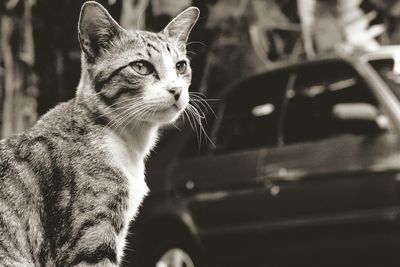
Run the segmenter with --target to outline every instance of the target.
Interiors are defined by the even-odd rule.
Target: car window
[[[242,83],[232,90],[224,102],[223,110],[223,114],[217,135],[216,144],[216,153],[225,153],[235,151],[252,149],[262,147],[275,146],[277,143],[277,131],[282,100],[287,82],[288,74],[283,72],[275,72],[262,75]]]
[[[296,72],[296,79],[293,86],[286,94],[286,104],[283,129],[283,137],[285,145],[286,144],[319,140],[345,134],[362,135],[370,135],[373,130],[378,128],[372,118],[376,112],[379,113],[378,102],[366,84],[349,64],[344,62],[335,62],[330,64],[310,66]]]

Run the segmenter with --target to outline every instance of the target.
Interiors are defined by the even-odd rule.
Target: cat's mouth
[[[184,104],[180,103],[182,104],[176,103],[172,105],[172,108],[176,109],[176,111],[180,111],[179,112],[184,110],[185,109],[187,105],[185,104]]]
[[[178,104],[179,103],[175,103],[170,106],[159,110],[160,112],[172,110],[180,111],[181,110],[184,108],[183,106]]]

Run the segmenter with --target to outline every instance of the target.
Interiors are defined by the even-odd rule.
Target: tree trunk
[[[31,9],[34,4],[35,0],[26,0],[16,4],[16,6],[22,8],[22,17],[14,16],[12,10],[8,10],[1,17],[1,34],[0,38],[1,50],[4,68],[3,72],[4,82],[2,113],[2,118],[1,137],[6,138],[18,132],[20,132],[32,126],[37,121],[37,104],[36,99],[38,94],[38,90],[36,86],[37,79],[33,69],[34,61],[34,47],[32,27]]]

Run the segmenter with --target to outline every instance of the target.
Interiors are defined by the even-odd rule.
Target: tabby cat
[[[156,142],[159,127],[174,121],[181,115],[189,101],[188,87],[191,80],[191,72],[186,52],[186,43],[189,33],[199,17],[199,9],[191,7],[182,12],[159,33],[140,31],[129,32],[121,28],[101,5],[95,2],[86,2],[82,8],[79,21],[79,39],[82,51],[82,73],[75,98],[57,106],[42,117],[32,129],[0,142],[0,266],[118,266],[121,261],[129,225],[148,190],[144,178],[144,160]]]

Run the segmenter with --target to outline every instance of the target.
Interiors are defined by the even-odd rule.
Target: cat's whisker
[[[186,115],[189,123],[193,131],[195,131],[195,129],[192,123],[191,118],[189,115],[189,113],[188,109],[185,109],[184,111],[184,115]]]
[[[105,129],[109,128],[110,129],[114,128],[116,129],[118,128],[120,123],[121,123],[125,120],[127,116],[131,116],[135,114],[140,111],[143,105],[144,104],[136,104],[138,105],[133,105],[128,108],[119,114],[108,123],[105,127]]]
[[[150,110],[151,113],[151,109],[149,105],[143,105],[140,111],[133,115],[132,118],[129,119],[128,124],[132,122],[134,119],[134,124],[131,126],[135,127],[140,123],[142,122],[142,118],[147,114],[148,114]]]
[[[191,97],[195,97],[202,100],[207,101],[221,101],[221,99],[215,98],[210,98],[206,97],[203,93],[197,92],[189,92],[189,94]]]
[[[189,104],[187,107],[188,113],[188,118],[191,118],[193,121],[193,128],[195,132],[196,136],[196,138],[199,144],[199,148],[200,148],[201,142],[201,132],[196,126],[196,122],[199,123],[199,122],[196,118],[195,114],[193,113],[193,109],[192,105]]]
[[[145,106],[141,109],[141,110],[132,116],[127,118],[122,126],[121,132],[124,132],[124,130],[126,127],[128,125],[132,123],[133,120],[134,122],[132,126],[132,127],[136,127],[141,121],[141,120],[144,116],[149,111],[149,107]]]
[[[202,119],[206,119],[206,117],[205,112],[206,114],[208,110],[206,106],[202,105],[202,103],[200,103],[192,102],[191,105],[195,107],[197,110],[197,111],[202,118]],[[203,109],[204,107],[204,111]]]
[[[201,119],[206,119],[206,117],[204,113],[201,109],[197,104],[198,103],[194,103],[190,105],[193,110],[193,111],[197,117],[199,117]]]
[[[214,111],[211,106],[211,105],[206,101],[210,99],[205,99],[199,95],[204,95],[200,93],[199,94],[191,93],[190,92],[191,102],[195,103],[199,103],[205,108],[206,112],[208,108],[216,118],[217,117]],[[215,100],[217,101],[216,98]],[[213,98],[212,100],[214,100]]]
[[[209,107],[211,111],[212,111],[211,107],[208,106],[201,101],[192,100],[191,102],[192,102],[191,104],[195,106],[199,109],[202,110],[201,107],[204,108],[204,109],[206,112]]]
[[[120,127],[124,125],[126,121],[129,121],[130,119],[131,118],[136,119],[134,118],[139,117],[139,114],[143,112],[143,110],[145,107],[145,105],[140,105],[138,106],[133,106],[129,108],[124,112],[122,113],[125,115],[120,116],[120,118],[114,123],[113,127],[118,131]]]
[[[111,108],[105,111],[102,111],[100,115],[97,117],[106,116],[112,114],[114,114],[121,110],[125,110],[131,106],[129,103],[124,105],[123,105],[119,107],[117,107]],[[127,101],[125,102],[129,102],[131,101]],[[118,104],[122,104],[124,103],[120,103]]]
[[[123,112],[118,116],[116,117],[111,125],[117,132],[119,128],[129,117],[133,116],[139,112],[140,112],[141,109],[132,110],[132,108],[128,108],[127,110]]]
[[[197,117],[197,120],[196,120],[199,126],[200,131],[199,146],[201,145],[201,134],[203,134],[208,141],[214,146],[216,146],[215,145],[207,133],[202,123],[202,119],[205,118],[204,113],[202,113],[202,111],[198,111],[195,106],[194,106],[190,104],[188,106],[188,110],[192,115]],[[200,116],[200,112],[204,115]]]
[[[121,110],[125,110],[131,106],[132,106],[133,101],[132,101],[133,99],[132,99],[121,101],[117,103],[120,104],[123,104],[125,102],[129,102],[129,103],[119,107],[110,108],[109,110],[105,111],[103,111],[101,115],[97,116],[100,117],[106,115],[115,114],[117,110],[118,111]],[[116,103],[112,105],[118,104]],[[112,106],[107,106],[110,107]]]
[[[196,96],[204,100],[213,100],[220,101],[221,99],[212,98],[208,98],[207,96],[200,92],[189,92],[189,95],[192,96]]]
[[[115,117],[111,119],[110,123],[108,124],[114,124],[121,118],[130,113],[131,113],[134,108],[134,106],[132,106],[127,108],[126,108],[120,113]]]
[[[182,132],[182,129],[178,127],[175,123],[172,123],[172,124],[174,127],[175,128],[181,132]]]
[[[134,97],[121,100],[111,105],[107,106],[109,108],[115,107],[116,105],[120,105],[121,103],[130,102],[135,103],[135,101],[139,101],[138,102],[141,100],[142,94],[140,94]]]
[[[197,44],[199,44],[203,46],[203,47],[207,47],[205,43],[198,41],[193,41],[188,43],[187,42],[186,47],[190,45]]]
[[[204,98],[199,95],[194,95],[190,94],[191,101],[192,100],[201,101],[206,103],[209,104],[208,102],[214,102],[221,101],[220,99],[214,98]]]
[[[195,97],[193,98],[197,99],[207,102],[212,102],[221,101],[221,99],[216,99],[206,98],[206,99],[199,97],[201,96],[195,95],[190,95],[190,97]]]

